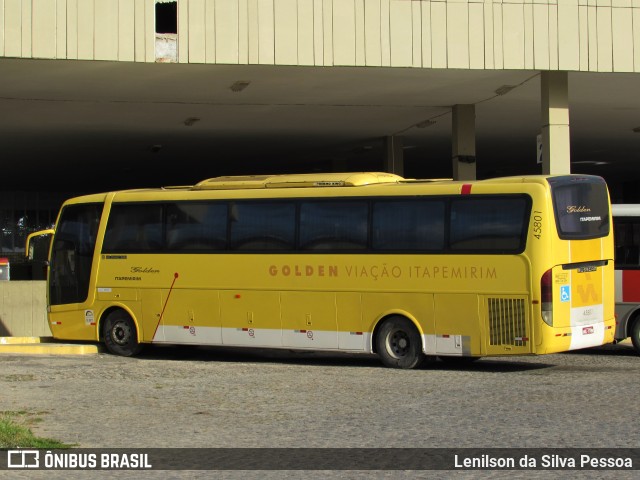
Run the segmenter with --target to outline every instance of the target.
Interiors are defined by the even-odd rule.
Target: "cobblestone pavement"
[[[53,438],[85,448],[226,447],[517,447],[640,448],[638,416],[640,393],[640,357],[627,345],[613,345],[595,349],[539,357],[486,358],[464,367],[440,362],[409,371],[387,369],[374,356],[301,353],[283,351],[164,347],[150,348],[134,359],[103,354],[73,357],[0,355],[0,411],[25,411],[37,413],[41,420],[32,429],[36,435]],[[333,472],[331,478],[370,478],[369,473]],[[219,472],[218,478],[255,478],[251,475]],[[621,477],[621,472],[597,472],[599,476]],[[172,472],[173,478],[190,478],[189,472]],[[379,472],[381,478],[399,478],[395,472]],[[495,472],[508,479],[518,476],[518,472]],[[483,476],[478,473],[464,472],[469,479]],[[112,478],[118,472],[102,472]]]

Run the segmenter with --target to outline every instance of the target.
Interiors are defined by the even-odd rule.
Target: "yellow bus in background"
[[[413,369],[424,359],[471,360],[486,356],[543,354],[597,346],[614,341],[614,299],[613,238],[610,226],[610,203],[606,184],[600,177],[581,175],[512,177],[470,182],[406,180],[388,173],[332,173],[212,178],[192,186],[134,190],[89,195],[68,200],[61,208],[51,246],[48,277],[49,322],[55,339],[103,341],[110,352],[127,356],[137,354],[143,344],[215,345],[377,353],[386,366]]]

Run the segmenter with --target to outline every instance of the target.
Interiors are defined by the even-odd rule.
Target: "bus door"
[[[103,204],[83,204],[81,205],[71,205],[64,208],[61,214],[52,243],[48,280],[49,288],[49,300],[51,307],[49,319],[54,336],[62,338],[95,339],[95,326],[85,321],[85,310],[78,308],[78,304],[91,304],[94,298],[89,298],[89,291],[97,232]]]

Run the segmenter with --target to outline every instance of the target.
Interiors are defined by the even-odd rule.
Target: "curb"
[[[101,346],[97,344],[63,343],[58,343],[51,337],[0,337],[0,354],[50,355],[84,355],[101,353],[103,350]]]

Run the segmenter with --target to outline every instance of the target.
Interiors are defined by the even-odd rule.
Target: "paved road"
[[[629,346],[617,345],[564,354],[506,359],[487,358],[467,366],[452,366],[440,362],[410,372],[384,368],[374,356],[295,353],[277,351],[162,347],[149,349],[134,359],[104,354],[74,357],[0,355],[0,411],[36,411],[43,420],[33,428],[35,434],[90,448],[205,447],[559,447],[595,448],[640,447],[638,416],[640,397],[640,359]]]

